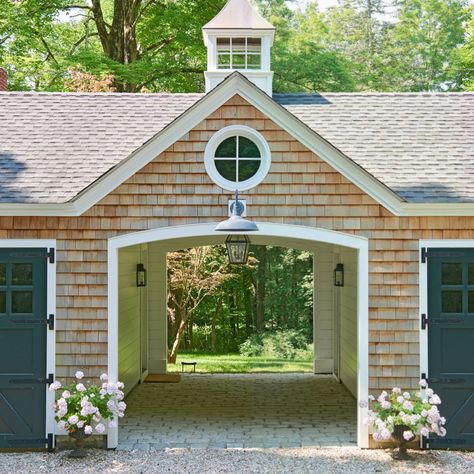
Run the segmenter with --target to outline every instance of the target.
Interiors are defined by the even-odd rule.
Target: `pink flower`
[[[108,375],[105,373],[104,373],[100,375],[100,380],[104,382],[108,380]]]
[[[78,416],[74,415],[73,415],[68,418],[68,423],[71,425],[75,425],[79,420]]]
[[[96,425],[95,429],[97,433],[101,434],[105,432],[105,426],[101,423],[100,423]]]
[[[426,380],[425,379],[421,379],[419,382],[420,387],[422,388],[426,388],[428,385]]]
[[[396,400],[397,400],[398,403],[404,403],[405,400],[403,396],[398,396]]]
[[[394,387],[392,390],[392,392],[397,394],[401,394],[402,390],[401,392],[401,388],[397,387]]]
[[[66,390],[64,392],[63,390],[62,397],[62,398],[66,399],[70,397],[70,392]]]
[[[413,409],[413,406],[411,402],[407,400],[403,403],[403,408],[410,411]]]
[[[420,430],[420,434],[425,437],[429,435],[429,429],[426,427],[422,427]]]
[[[54,381],[49,387],[49,391],[54,391],[60,389],[62,385],[61,384],[59,381]]]
[[[414,436],[412,431],[408,430],[403,432],[403,436],[405,440],[410,441]]]
[[[117,423],[114,421],[110,421],[108,425],[110,429],[111,428],[115,428],[117,427]]]
[[[86,387],[81,383],[80,383],[76,385],[76,389],[81,392],[82,392],[86,391]]]
[[[80,380],[81,379],[84,377],[84,373],[81,371],[77,371],[75,374],[76,379]]]
[[[84,430],[85,434],[89,435],[92,434],[93,429],[92,428],[90,425],[86,425],[84,428]]]

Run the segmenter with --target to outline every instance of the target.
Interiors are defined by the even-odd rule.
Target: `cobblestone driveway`
[[[222,448],[265,447],[347,446],[356,444],[356,402],[346,389],[331,377],[308,374],[193,374],[184,376],[180,384],[145,384],[137,386],[126,399],[128,406],[126,416],[120,423],[118,449],[160,449],[176,447],[204,448],[211,447]]]

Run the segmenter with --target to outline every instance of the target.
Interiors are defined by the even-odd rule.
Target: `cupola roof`
[[[251,29],[260,30],[275,30],[275,27],[269,22],[261,16],[256,7],[252,4],[250,0],[229,0],[223,9],[209,22],[203,27],[204,30],[215,29],[221,30],[224,29],[238,29],[247,30]]]

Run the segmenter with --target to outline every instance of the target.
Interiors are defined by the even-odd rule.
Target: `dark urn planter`
[[[407,460],[411,459],[407,452],[407,444],[413,440],[415,436],[408,440],[403,437],[403,432],[407,431],[412,429],[408,426],[404,425],[396,425],[392,434],[392,438],[398,443],[398,448],[395,449],[392,454],[392,458],[396,460]]]
[[[74,432],[69,432],[69,436],[75,440],[75,448],[69,453],[68,457],[73,458],[83,458],[87,456],[86,450],[84,448],[84,440],[90,436],[90,434],[86,434],[84,428],[77,428]]]

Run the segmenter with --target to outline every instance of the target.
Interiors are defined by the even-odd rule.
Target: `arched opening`
[[[294,248],[312,252],[314,256],[314,342],[315,346],[314,373],[332,374],[338,378],[359,401],[368,399],[368,243],[364,238],[321,229],[292,225],[268,223],[258,223],[259,231],[251,234],[252,243],[259,245],[271,245]],[[166,253],[173,250],[209,245],[223,244],[226,236],[215,232],[215,223],[161,228],[117,237],[110,239],[108,251],[109,279],[108,363],[110,378],[117,380],[119,373],[119,351],[123,359],[125,350],[122,342],[130,336],[119,315],[127,304],[122,301],[127,288],[119,288],[120,275],[130,271],[141,260],[146,258],[149,279],[148,298],[137,300],[143,309],[139,338],[147,343],[139,345],[139,354],[135,351],[135,356],[140,358],[140,370],[142,374],[165,372],[167,352],[166,335],[166,304],[167,300],[166,283]],[[368,432],[363,423],[366,408],[357,406],[357,444],[361,447],[368,447]],[[345,287],[334,287],[334,268],[337,263],[343,263],[345,270]],[[108,430],[108,447],[117,447],[119,429]],[[128,303],[130,310],[137,304]]]

